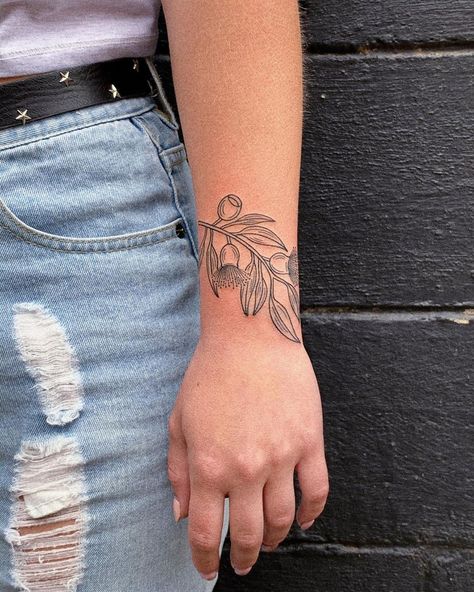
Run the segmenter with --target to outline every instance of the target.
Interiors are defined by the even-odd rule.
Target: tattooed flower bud
[[[299,265],[297,251],[294,246],[288,258],[288,272],[291,280],[294,285],[298,285],[299,281]]]
[[[233,219],[239,215],[242,207],[242,203],[241,199],[237,195],[229,194],[222,198],[218,205],[218,213],[219,217],[223,220],[228,221]]]
[[[297,285],[299,281],[298,258],[296,248],[293,248],[289,256],[288,256],[281,252],[277,252],[270,258],[269,263],[273,272],[281,275],[284,274],[288,274],[293,284]]]
[[[281,252],[277,252],[271,256],[269,263],[273,272],[279,274],[288,274],[288,256]]]
[[[238,265],[240,257],[240,253],[238,249],[235,245],[231,244],[227,244],[223,246],[220,252],[220,260],[222,266],[227,264]]]
[[[248,282],[250,276],[246,271],[242,270],[237,266],[240,258],[240,253],[237,247],[229,243],[222,247],[220,254],[220,259],[221,267],[214,273],[214,280],[218,287],[222,288],[227,287],[235,288]]]

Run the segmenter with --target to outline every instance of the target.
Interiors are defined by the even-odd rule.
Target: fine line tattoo
[[[220,199],[217,209],[217,219],[212,223],[199,220],[198,224],[204,228],[203,237],[199,246],[199,269],[205,261],[207,275],[211,287],[215,295],[219,298],[219,289],[240,287],[240,304],[245,315],[256,315],[267,301],[270,318],[277,330],[289,340],[300,343],[293,321],[300,322],[299,297],[296,288],[299,282],[297,248],[293,247],[290,253],[281,239],[264,224],[276,221],[270,217],[262,214],[252,213],[241,215],[242,201],[237,195],[229,194]],[[244,268],[240,258],[246,259],[247,263]]]

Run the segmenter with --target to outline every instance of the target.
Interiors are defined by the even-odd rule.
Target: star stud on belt
[[[21,120],[23,125],[27,122],[26,121],[31,119],[31,117],[27,115],[28,109],[20,110],[22,109],[17,109],[17,112],[20,114],[14,119],[19,120]]]

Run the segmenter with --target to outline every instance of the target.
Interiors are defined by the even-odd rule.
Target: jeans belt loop
[[[175,117],[174,112],[167,99],[162,83],[161,79],[156,67],[152,56],[147,56],[145,60],[155,83],[156,87],[156,94],[154,95],[159,101],[163,109],[161,110],[164,115],[175,129],[179,129],[179,125]]]

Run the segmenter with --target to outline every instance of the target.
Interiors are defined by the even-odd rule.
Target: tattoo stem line
[[[202,226],[221,233],[231,238],[236,240],[242,244],[248,249],[252,252],[260,259],[267,269],[270,275],[273,276],[273,272],[267,261],[267,259],[263,256],[243,239],[230,232],[226,231],[222,228],[206,222],[200,221],[198,223]]]

